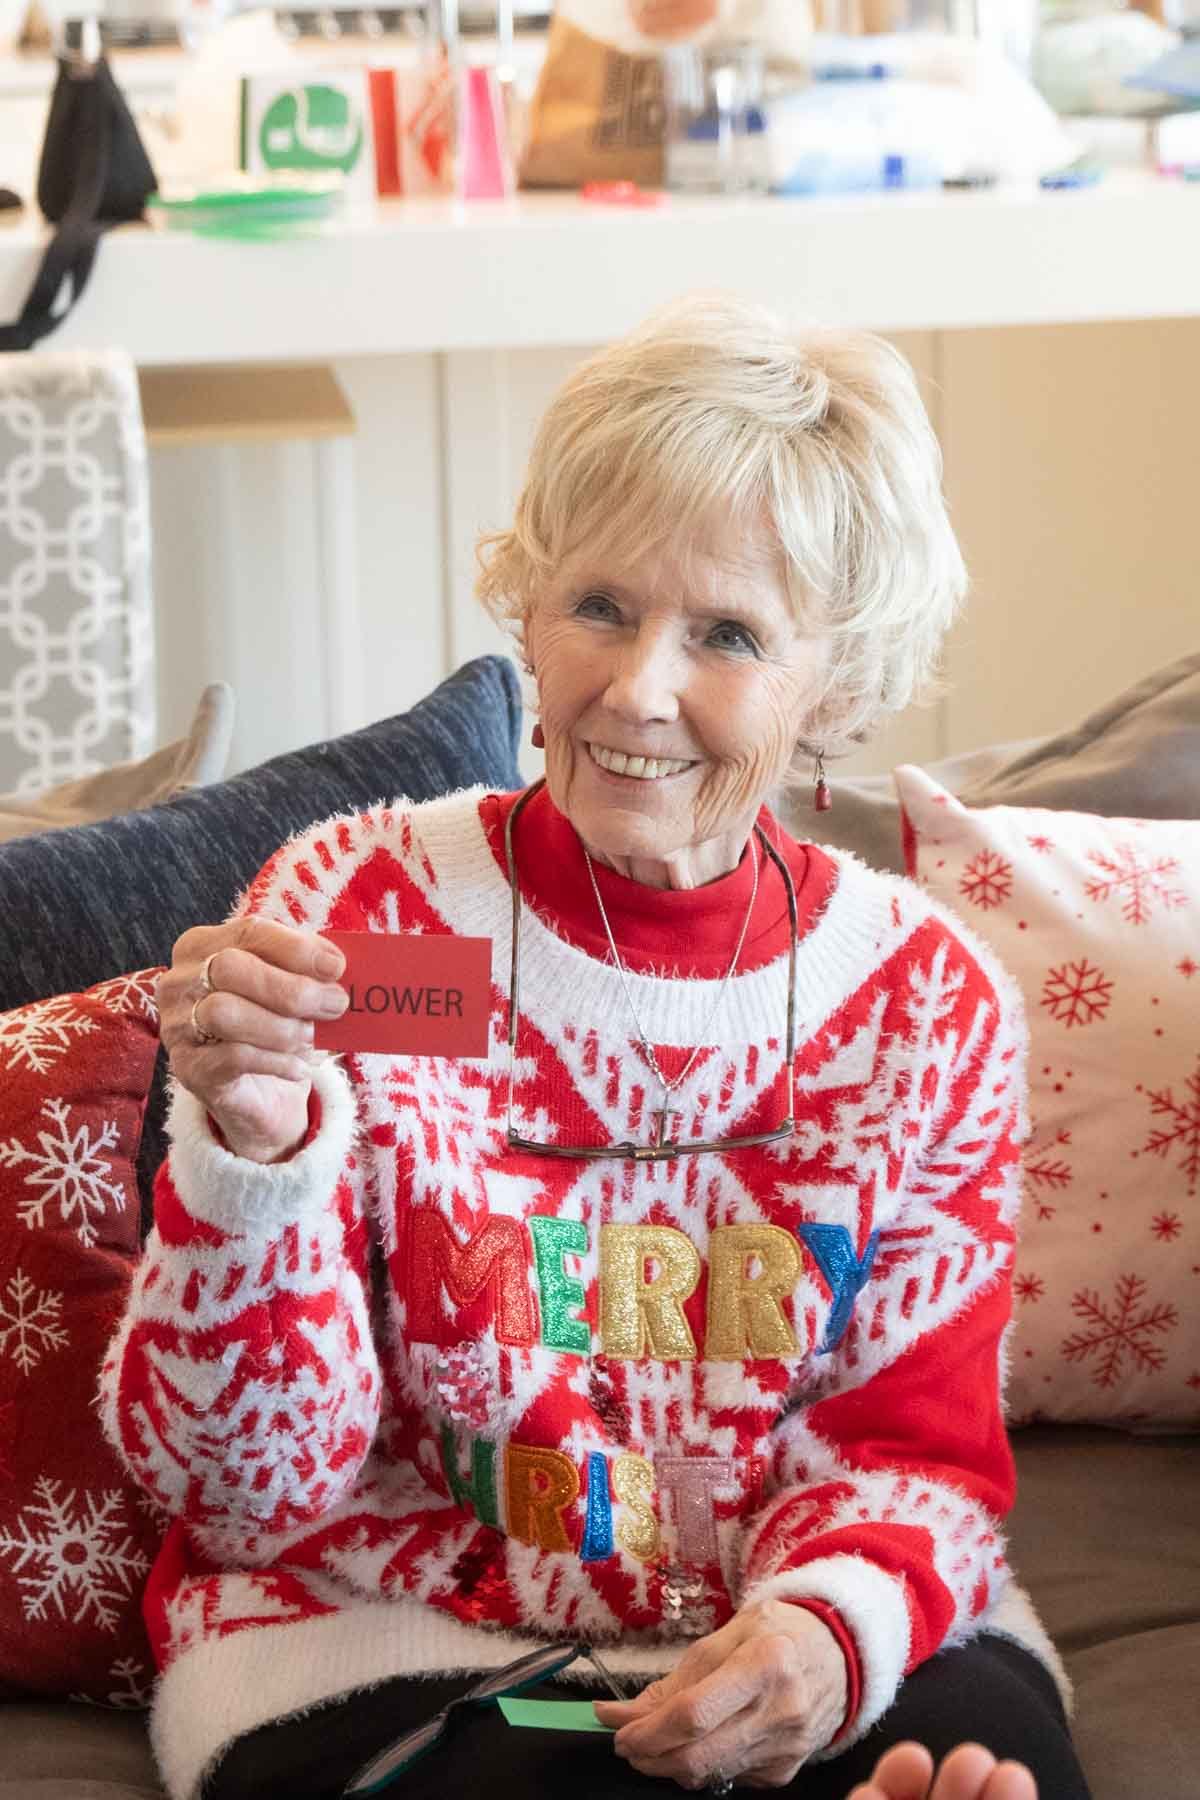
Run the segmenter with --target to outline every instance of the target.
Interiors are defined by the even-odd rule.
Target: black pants
[[[892,1708],[864,1739],[834,1760],[804,1767],[785,1791],[797,1800],[842,1800],[856,1784],[868,1778],[880,1754],[897,1742],[916,1738],[939,1759],[960,1741],[982,1742],[999,1758],[1024,1762],[1037,1777],[1040,1800],[1089,1800],[1088,1786],[1076,1757],[1053,1680],[1035,1657],[1005,1639],[984,1635],[965,1647],[944,1651],[919,1668],[903,1685]],[[644,1800],[683,1792],[676,1784],[643,1776],[614,1755],[609,1735],[509,1728],[496,1707],[458,1710],[443,1741],[382,1792],[392,1800],[448,1800],[486,1790],[486,1800]],[[477,1678],[398,1678],[342,1698],[312,1712],[271,1723],[237,1739],[221,1759],[203,1792],[206,1800],[335,1800],[348,1777],[389,1739],[422,1722]],[[596,1690],[557,1682],[531,1692],[545,1698],[596,1697]]]

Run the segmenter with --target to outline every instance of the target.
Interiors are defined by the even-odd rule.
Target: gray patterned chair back
[[[134,365],[122,352],[52,353],[0,354],[0,791],[29,793],[150,753],[156,734],[147,453]]]

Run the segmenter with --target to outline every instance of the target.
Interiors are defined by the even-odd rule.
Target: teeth
[[[630,757],[621,752],[610,750],[600,745],[592,744],[587,747],[594,760],[602,767],[612,772],[644,780],[653,780],[680,772],[691,766],[689,760],[644,758],[640,756]]]

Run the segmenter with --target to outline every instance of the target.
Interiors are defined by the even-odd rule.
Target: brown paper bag
[[[661,63],[657,56],[628,55],[589,35],[557,13],[552,19],[546,55],[529,111],[518,180],[523,188],[576,188],[590,181],[630,180],[646,187],[661,186],[664,176],[665,107]]]

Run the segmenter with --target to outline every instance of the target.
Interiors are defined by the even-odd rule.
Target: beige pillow
[[[970,807],[1012,805],[1150,819],[1200,817],[1200,655],[1198,651],[1159,669],[1078,724],[1057,736],[983,749],[927,766],[926,773]],[[899,808],[890,774],[830,781],[834,809],[820,816],[812,808],[812,786],[798,787],[777,796],[777,814],[791,834],[852,851],[873,867],[904,873]]]
[[[205,786],[223,777],[227,765],[234,718],[234,695],[227,683],[215,683],[204,689],[187,735],[138,762],[122,764],[38,793],[0,795],[0,842],[81,824],[92,823],[164,802],[184,791]]]

